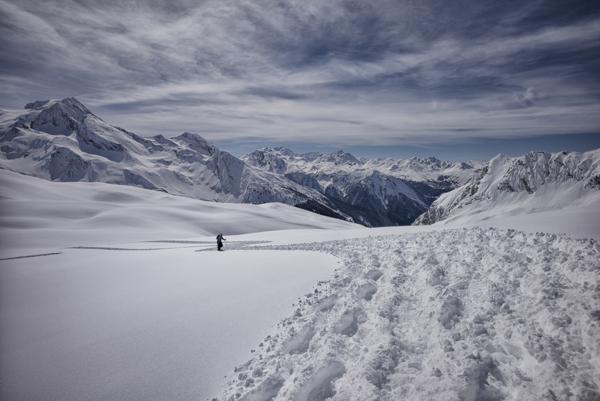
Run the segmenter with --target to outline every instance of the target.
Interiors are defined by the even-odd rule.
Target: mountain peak
[[[286,156],[290,157],[295,155],[295,154],[291,149],[284,147],[280,146],[270,147],[272,146],[268,146],[257,149],[255,152],[260,152],[268,154],[273,154]]]
[[[205,140],[201,135],[194,133],[186,131],[179,135],[173,138],[175,139],[202,140],[206,141]]]
[[[290,149],[285,147],[277,146],[279,147],[275,147],[272,149],[283,155],[288,156],[293,156],[296,154]]]
[[[56,102],[56,100],[46,99],[48,100],[40,100],[28,103],[23,107],[26,109],[40,110],[52,102]]]
[[[173,140],[179,141],[184,143],[192,149],[199,152],[207,154],[212,154],[216,148],[209,143],[205,138],[198,134],[189,132],[185,132],[175,137],[171,138]]]
[[[61,104],[82,109],[83,109],[89,112],[87,108],[84,104],[74,97],[67,97],[59,101]]]
[[[68,97],[61,100],[53,99],[32,102],[25,105],[27,112],[23,117],[18,120],[17,124],[28,124],[31,128],[48,133],[52,135],[70,135],[73,131],[78,129],[84,122],[88,116],[92,116],[99,120],[89,109],[76,99],[72,97]]]
[[[74,97],[68,97],[61,99],[53,99],[41,100],[32,102],[25,105],[25,109],[40,110],[47,109],[53,107],[58,107],[62,109],[67,112],[71,111],[78,115],[83,114],[92,114],[90,110],[82,103]]]
[[[326,158],[327,161],[332,162],[336,164],[362,164],[360,160],[359,160],[353,155],[341,149],[328,155]]]

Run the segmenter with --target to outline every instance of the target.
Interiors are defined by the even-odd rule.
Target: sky
[[[296,151],[346,149],[363,156],[435,155],[450,159],[482,159],[499,150],[512,155],[531,150],[584,150],[600,146],[600,5],[599,1],[527,0],[397,0],[360,1],[338,0],[152,0],[138,1],[0,0],[0,108],[20,108],[29,101],[74,96],[107,121],[142,135],[174,135],[186,131],[198,133],[235,154],[266,145],[287,145]]]

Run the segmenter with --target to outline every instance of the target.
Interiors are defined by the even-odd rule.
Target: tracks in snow
[[[260,344],[254,358],[237,368],[223,396],[224,400],[266,401],[271,400],[318,401],[325,400],[467,400],[595,400],[600,398],[600,307],[600,248],[596,242],[545,234],[529,235],[515,231],[468,229],[285,246],[260,247],[260,249],[310,250],[331,253],[343,259],[344,265],[331,281],[318,283],[314,291],[301,299],[294,314],[280,323],[277,330]]]

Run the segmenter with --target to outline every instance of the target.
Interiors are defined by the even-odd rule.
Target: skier
[[[224,242],[221,242],[226,240],[221,233],[219,233],[216,238],[217,242],[217,249],[218,251],[222,251],[223,243]]]

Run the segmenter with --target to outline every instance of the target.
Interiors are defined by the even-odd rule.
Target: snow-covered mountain
[[[477,219],[482,220],[501,215],[509,216],[544,211],[588,206],[592,204],[600,205],[600,149],[583,153],[573,152],[548,153],[542,152],[532,152],[520,157],[510,157],[499,155],[461,187],[440,196],[425,213],[416,220],[414,224],[430,224],[442,221]]]
[[[169,139],[161,135],[145,138],[121,128],[108,124],[73,97],[60,100],[39,101],[27,104],[24,110],[0,111],[0,167],[26,174],[57,181],[95,181],[136,186],[206,200],[249,203],[281,202],[317,211],[323,214],[340,218],[348,218],[345,214],[338,212],[324,195],[315,190],[298,184],[282,176],[250,166],[234,156],[217,148],[198,135],[187,132]]]
[[[404,160],[390,159],[360,159],[342,150],[329,154],[324,154],[315,152],[299,154],[285,148],[263,148],[241,157],[249,164],[269,172],[278,173],[299,184],[318,191],[328,197],[341,210],[352,217],[356,221],[369,226],[396,225],[409,224],[418,216],[441,194],[455,188],[468,180],[479,166],[478,162],[466,163],[458,163],[443,161],[433,158],[412,158]]]

